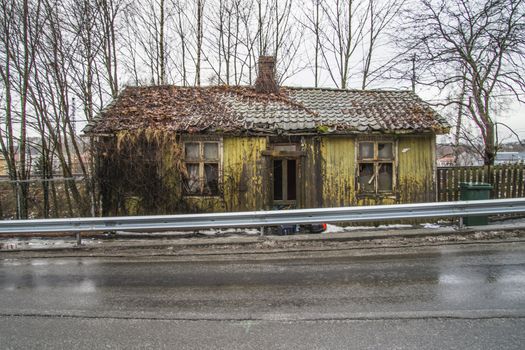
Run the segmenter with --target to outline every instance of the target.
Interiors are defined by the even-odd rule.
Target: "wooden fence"
[[[459,184],[462,182],[475,182],[490,183],[493,187],[491,194],[491,199],[510,198],[525,197],[525,188],[524,184],[525,168],[525,164],[521,163],[511,164],[496,165],[491,167],[483,166],[457,167],[437,167],[437,185],[438,201],[453,201],[460,200],[460,195]]]

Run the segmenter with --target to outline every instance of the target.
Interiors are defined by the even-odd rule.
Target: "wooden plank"
[[[268,150],[264,150],[260,152],[263,156],[282,157],[284,158],[289,157],[293,157],[291,158],[306,156],[306,152],[304,151],[288,151]]]

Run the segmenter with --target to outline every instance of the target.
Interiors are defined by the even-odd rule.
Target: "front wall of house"
[[[301,146],[306,155],[300,158],[298,207],[331,207],[421,202],[435,200],[434,174],[435,152],[434,135],[426,136],[400,136],[386,139],[394,141],[394,192],[373,195],[358,193],[356,177],[358,175],[357,148],[358,142],[364,140],[352,136],[346,137],[338,136],[304,137]],[[222,195],[218,197],[189,197],[185,199],[190,206],[200,211],[232,211],[261,210],[271,208],[271,193],[272,189],[269,172],[271,167],[270,158],[261,154],[269,147],[267,137],[225,137],[223,141],[222,184]]]
[[[359,162],[357,158],[359,141],[368,140],[382,140],[381,136],[370,137],[340,136],[322,136],[302,137],[300,145],[302,155],[298,156],[297,188],[298,192],[296,205],[300,208],[327,207],[422,202],[435,200],[434,172],[435,156],[435,136],[397,136],[383,138],[394,143],[394,189],[393,193],[371,194],[363,194],[358,191],[357,181]],[[266,137],[223,137],[221,149],[221,190],[219,196],[183,196],[181,192],[180,178],[173,169],[164,171],[164,178],[168,180],[165,189],[173,195],[165,197],[174,201],[182,199],[184,208],[191,212],[214,212],[260,210],[272,208],[272,157],[262,152],[271,148],[270,139]],[[163,163],[170,164],[174,161],[167,156]],[[138,208],[135,214],[142,212]]]

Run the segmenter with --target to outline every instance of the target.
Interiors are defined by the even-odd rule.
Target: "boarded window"
[[[204,195],[215,196],[219,194],[220,168],[220,163],[219,142],[211,141],[193,141],[184,143],[184,150],[186,170],[183,187],[185,195]]]
[[[360,190],[368,192],[372,192],[375,190],[374,186],[374,164],[372,163],[360,163],[359,166],[359,186]]]
[[[394,152],[394,142],[379,141],[373,142],[368,141],[358,143],[358,188],[360,192],[367,193],[388,193],[394,191],[394,161],[395,157]]]

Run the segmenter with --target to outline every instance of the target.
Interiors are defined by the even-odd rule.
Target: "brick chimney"
[[[255,91],[263,93],[279,93],[279,88],[275,76],[275,58],[272,56],[260,56],[258,61],[259,69],[258,76],[255,82]]]

